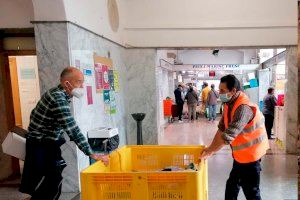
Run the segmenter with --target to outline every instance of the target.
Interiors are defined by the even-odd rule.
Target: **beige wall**
[[[33,8],[32,0],[0,0],[0,28],[24,28],[33,27],[33,25],[29,22],[34,19],[34,15]]]
[[[145,0],[131,0],[122,3],[126,10],[124,18],[125,20],[124,25],[126,42],[133,46],[157,46],[161,47],[178,46],[194,47],[233,46],[261,46],[284,45],[295,45],[297,42],[297,0],[253,0],[249,1],[243,0],[229,0],[225,1],[213,0],[192,0],[188,1],[176,0],[166,0],[162,1],[156,0],[149,1]]]
[[[252,46],[297,45],[297,0],[253,0],[249,1],[245,0],[229,0],[225,1],[213,0],[191,0],[187,1],[177,0],[116,0],[119,13],[119,28],[116,32],[112,31],[109,21],[107,5],[110,0],[91,0],[87,1],[77,0],[32,0],[34,11],[34,20],[39,21],[70,21],[109,39],[120,44],[130,47],[211,47]],[[33,13],[30,0],[0,0],[1,5],[0,8],[0,16],[6,23],[0,23],[0,28],[4,27],[8,25],[15,28],[32,26],[29,21],[32,20]]]

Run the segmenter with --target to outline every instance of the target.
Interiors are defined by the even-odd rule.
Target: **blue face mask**
[[[224,93],[226,94],[220,94],[220,98],[223,103],[226,103],[230,101],[232,97],[233,96],[228,96],[227,94],[229,93]]]

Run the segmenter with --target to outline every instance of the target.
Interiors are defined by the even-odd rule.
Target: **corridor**
[[[280,150],[274,142],[273,139],[270,143],[271,148],[262,160],[261,191],[262,199],[269,200],[293,200],[297,199],[297,157],[294,155],[287,155]],[[199,121],[192,123],[185,122],[180,124],[176,122],[164,128],[160,136],[159,141],[161,145],[196,145],[200,144],[209,145],[212,140],[217,129],[218,122],[209,122],[205,119],[201,118]],[[219,200],[224,199],[225,185],[231,169],[233,160],[232,160],[230,147],[226,146],[215,155],[208,159],[209,197],[210,200]],[[239,196],[239,200],[246,200],[241,189]]]

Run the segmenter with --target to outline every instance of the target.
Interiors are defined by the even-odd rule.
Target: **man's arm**
[[[277,104],[277,100],[275,96],[274,95],[271,99],[272,106],[275,107]]]
[[[70,110],[70,106],[68,102],[64,101],[57,101],[53,104],[55,104],[54,108],[52,109],[53,113],[59,124],[65,131],[68,135],[72,141],[74,141],[81,151],[85,153],[85,155],[89,156],[93,159],[96,160],[100,160],[106,165],[108,165],[109,161],[109,157],[105,155],[95,154],[91,148],[84,135],[82,134],[73,117]]]
[[[234,117],[228,128],[226,130],[225,127],[223,117],[222,118],[219,124],[219,129],[216,134],[212,142],[209,147],[206,148],[200,157],[201,159],[205,159],[207,158],[221,149],[224,145],[229,144],[241,133],[244,128],[249,122],[249,121],[253,119],[253,112],[251,108],[246,105],[242,105],[237,108]]]
[[[246,105],[240,105],[236,110],[235,114],[234,114],[233,118],[228,127],[222,134],[222,138],[223,138],[226,144],[230,144],[242,131],[247,124],[254,118],[254,115],[252,110],[250,106]]]

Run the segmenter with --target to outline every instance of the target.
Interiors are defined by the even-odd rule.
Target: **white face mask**
[[[65,83],[67,84],[73,88],[71,91],[71,95],[77,98],[81,98],[84,94],[84,89],[82,88],[74,88],[72,84],[68,81]],[[70,88],[69,86],[68,88]]]
[[[84,89],[82,88],[74,88],[71,92],[72,95],[77,98],[81,98],[84,94]]]

